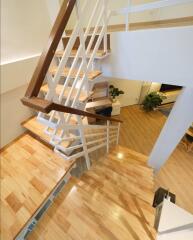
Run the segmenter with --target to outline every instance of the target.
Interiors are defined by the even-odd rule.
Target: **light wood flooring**
[[[156,111],[148,113],[146,113],[137,106],[129,106],[121,109],[121,113],[120,118],[124,121],[121,127],[120,134],[120,144],[136,151],[144,154],[148,156],[149,155],[158,136],[167,118],[160,111]],[[177,204],[181,207],[187,210],[193,214],[193,153],[191,152],[187,153],[183,145],[180,143],[176,149],[167,162],[160,171],[155,177],[155,190],[160,186],[168,189],[172,192],[176,194],[177,200]]]
[[[31,217],[43,203],[50,193],[54,188],[71,168],[73,164],[73,161],[65,161],[50,149],[29,135],[24,135],[2,151],[1,154],[1,196],[0,200],[1,204],[1,222],[0,239],[5,240],[13,240],[15,237]]]
[[[153,228],[154,216],[154,210],[151,206],[153,197],[153,171],[146,166],[146,157],[142,155],[123,147],[118,146],[112,149],[110,154],[96,160],[89,171],[85,172],[79,179],[72,177],[62,191],[55,200],[55,201],[42,218],[28,239],[31,240],[58,240],[62,239],[67,240],[129,240],[155,240],[155,232]]]
[[[121,127],[120,134],[120,146],[112,149],[110,154],[101,158],[97,157],[91,169],[83,174],[80,179],[73,177],[72,178],[47,212],[42,218],[37,226],[29,237],[30,240],[35,240],[44,239],[48,240],[67,239],[97,239],[125,240],[132,239],[138,240],[145,239],[155,240],[155,233],[152,226],[154,218],[154,210],[151,206],[153,197],[154,190],[159,186],[168,188],[177,195],[177,204],[187,210],[193,213],[193,154],[185,151],[184,146],[180,144],[162,169],[155,178],[156,182],[154,187],[153,175],[153,171],[146,166],[147,158],[145,155],[149,155],[154,144],[167,118],[160,111],[146,113],[138,106],[122,107],[120,118],[124,121]],[[2,186],[1,193],[1,204],[4,210],[1,213],[1,235],[5,239],[11,239],[23,225],[48,193],[52,187],[66,171],[70,167],[65,165],[65,161],[53,156],[52,150],[43,145],[28,135],[26,135],[12,144],[1,153],[2,160],[1,177]],[[26,166],[22,165],[25,159]],[[27,192],[22,192],[27,188]]]
[[[154,187],[153,170],[146,166],[147,157],[136,152],[120,146],[114,146],[108,155],[104,154],[101,158],[99,151],[95,156],[91,169],[83,174],[80,178],[72,177],[39,222],[27,239],[40,240],[59,240],[61,239],[82,240],[86,239],[97,240],[109,239],[114,240],[142,239],[147,240],[155,240],[155,232],[153,226],[155,210],[151,207],[154,194]],[[15,237],[26,224],[30,218],[42,204],[56,185],[72,166],[73,162],[65,161],[58,156],[50,149],[29,135],[26,134],[6,148],[1,153],[1,238],[7,240],[15,239]]]

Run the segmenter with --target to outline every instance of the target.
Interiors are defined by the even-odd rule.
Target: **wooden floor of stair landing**
[[[153,147],[167,119],[167,118],[162,112],[158,111],[154,111],[147,113],[142,110],[138,105],[121,108],[121,113],[119,117],[123,120],[123,124],[121,124],[120,133],[120,144],[124,146],[134,150],[147,156],[150,154]],[[187,152],[183,144],[179,143],[177,147],[166,163],[155,177],[155,190],[161,186],[167,189],[176,194],[176,201],[177,205],[193,214],[193,152]]]
[[[151,240],[155,239],[155,233],[153,229],[154,215],[154,210],[151,206],[153,197],[153,171],[145,165],[146,157],[143,155],[119,146],[111,150],[111,153],[101,158],[94,161],[90,170],[85,172],[80,178],[76,178],[72,177],[62,191],[55,200],[55,201],[45,214],[29,237],[29,240],[38,240],[42,239],[49,240],[55,239],[58,240],[62,239],[77,240],[126,240],[131,239],[142,240]]]
[[[12,240],[20,231],[23,228],[30,218],[42,204],[57,184],[65,175],[72,166],[73,162],[66,162],[61,158],[56,155],[53,151],[30,136],[29,135],[25,135],[16,141],[7,148],[1,152],[1,238],[3,240]]]
[[[80,178],[72,177],[64,187],[61,193],[55,198],[54,202],[40,220],[37,225],[27,239],[32,240],[59,240],[63,239],[76,240],[102,240],[106,239],[117,240],[140,239],[147,240],[151,240],[155,239],[155,233],[153,228],[154,216],[154,210],[151,206],[153,198],[153,171],[146,166],[146,157],[131,150],[119,146],[111,150],[110,154],[104,156],[100,159],[96,157],[90,170],[85,172]],[[28,135],[25,135],[2,152],[2,167],[1,172],[2,188],[1,201],[2,207],[1,238],[7,240],[12,239],[18,233],[28,220],[42,203],[56,184],[62,177],[70,167],[63,159],[59,158],[49,149]]]

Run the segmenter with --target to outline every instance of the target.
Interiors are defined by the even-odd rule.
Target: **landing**
[[[136,151],[144,154],[148,156],[151,152],[154,145],[167,119],[163,113],[159,111],[155,111],[146,113],[137,105],[122,108],[120,117],[123,121],[120,130],[120,144]],[[177,205],[193,214],[193,172],[193,152],[187,152],[186,149],[182,143],[179,143],[177,147],[157,176],[155,176],[155,192],[160,186],[167,189],[169,188],[171,192],[175,193],[177,197]]]
[[[28,135],[24,135],[1,153],[1,239],[8,240],[12,240],[24,226],[31,217],[41,205],[56,185],[65,175],[72,166],[73,162],[66,162],[61,158],[57,156],[54,152],[33,138]]]
[[[101,158],[98,162],[94,162],[90,170],[84,173],[80,179],[75,178],[71,178],[51,207],[47,211],[29,237],[30,240],[35,240],[44,239],[48,240],[55,239],[98,240],[106,239],[113,240],[126,240],[131,239],[142,240],[151,240],[155,239],[155,233],[153,229],[154,214],[154,210],[151,206],[153,197],[153,175],[152,170],[145,165],[146,157],[128,149],[118,146],[108,155]]]

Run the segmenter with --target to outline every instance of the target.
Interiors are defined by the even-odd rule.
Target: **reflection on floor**
[[[154,217],[154,209],[152,208],[153,194],[153,171],[146,166],[146,156],[142,155],[123,147],[118,146],[115,148],[111,149],[110,153],[105,155],[99,159],[96,159],[89,171],[87,171],[79,178],[72,177],[57,197],[52,205],[44,215],[34,230],[29,236],[28,240],[58,240],[62,239],[69,240],[126,240],[131,239],[142,240],[155,240],[155,231],[153,227]]]
[[[149,113],[145,113],[139,106],[130,106],[122,108],[120,117],[124,122],[121,127],[120,138],[120,145],[125,146],[136,151],[144,154],[149,155],[158,136],[167,118],[159,111],[154,111]],[[193,153],[191,152],[187,153],[183,145],[179,144],[174,152],[165,165],[158,174],[155,178],[156,184],[155,188],[162,186],[169,189],[177,195],[177,204],[192,213],[193,213],[193,172]]]

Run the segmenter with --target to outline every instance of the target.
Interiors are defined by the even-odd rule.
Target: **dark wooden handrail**
[[[97,114],[90,113],[86,111],[84,111],[77,109],[69,107],[64,106],[47,100],[35,97],[31,98],[27,98],[25,96],[22,100],[22,103],[26,106],[27,106],[36,110],[44,113],[48,113],[53,110],[60,111],[58,112],[63,112],[78,115],[88,117],[103,120],[108,120],[114,122],[118,122],[122,123],[122,121],[114,118],[102,116]]]
[[[25,94],[25,97],[31,98],[32,97],[37,97],[50,65],[52,60],[63,33],[66,27],[73,9],[76,2],[76,0],[64,0],[62,6],[51,31],[49,39],[47,45],[42,54],[40,58],[29,85]]]

